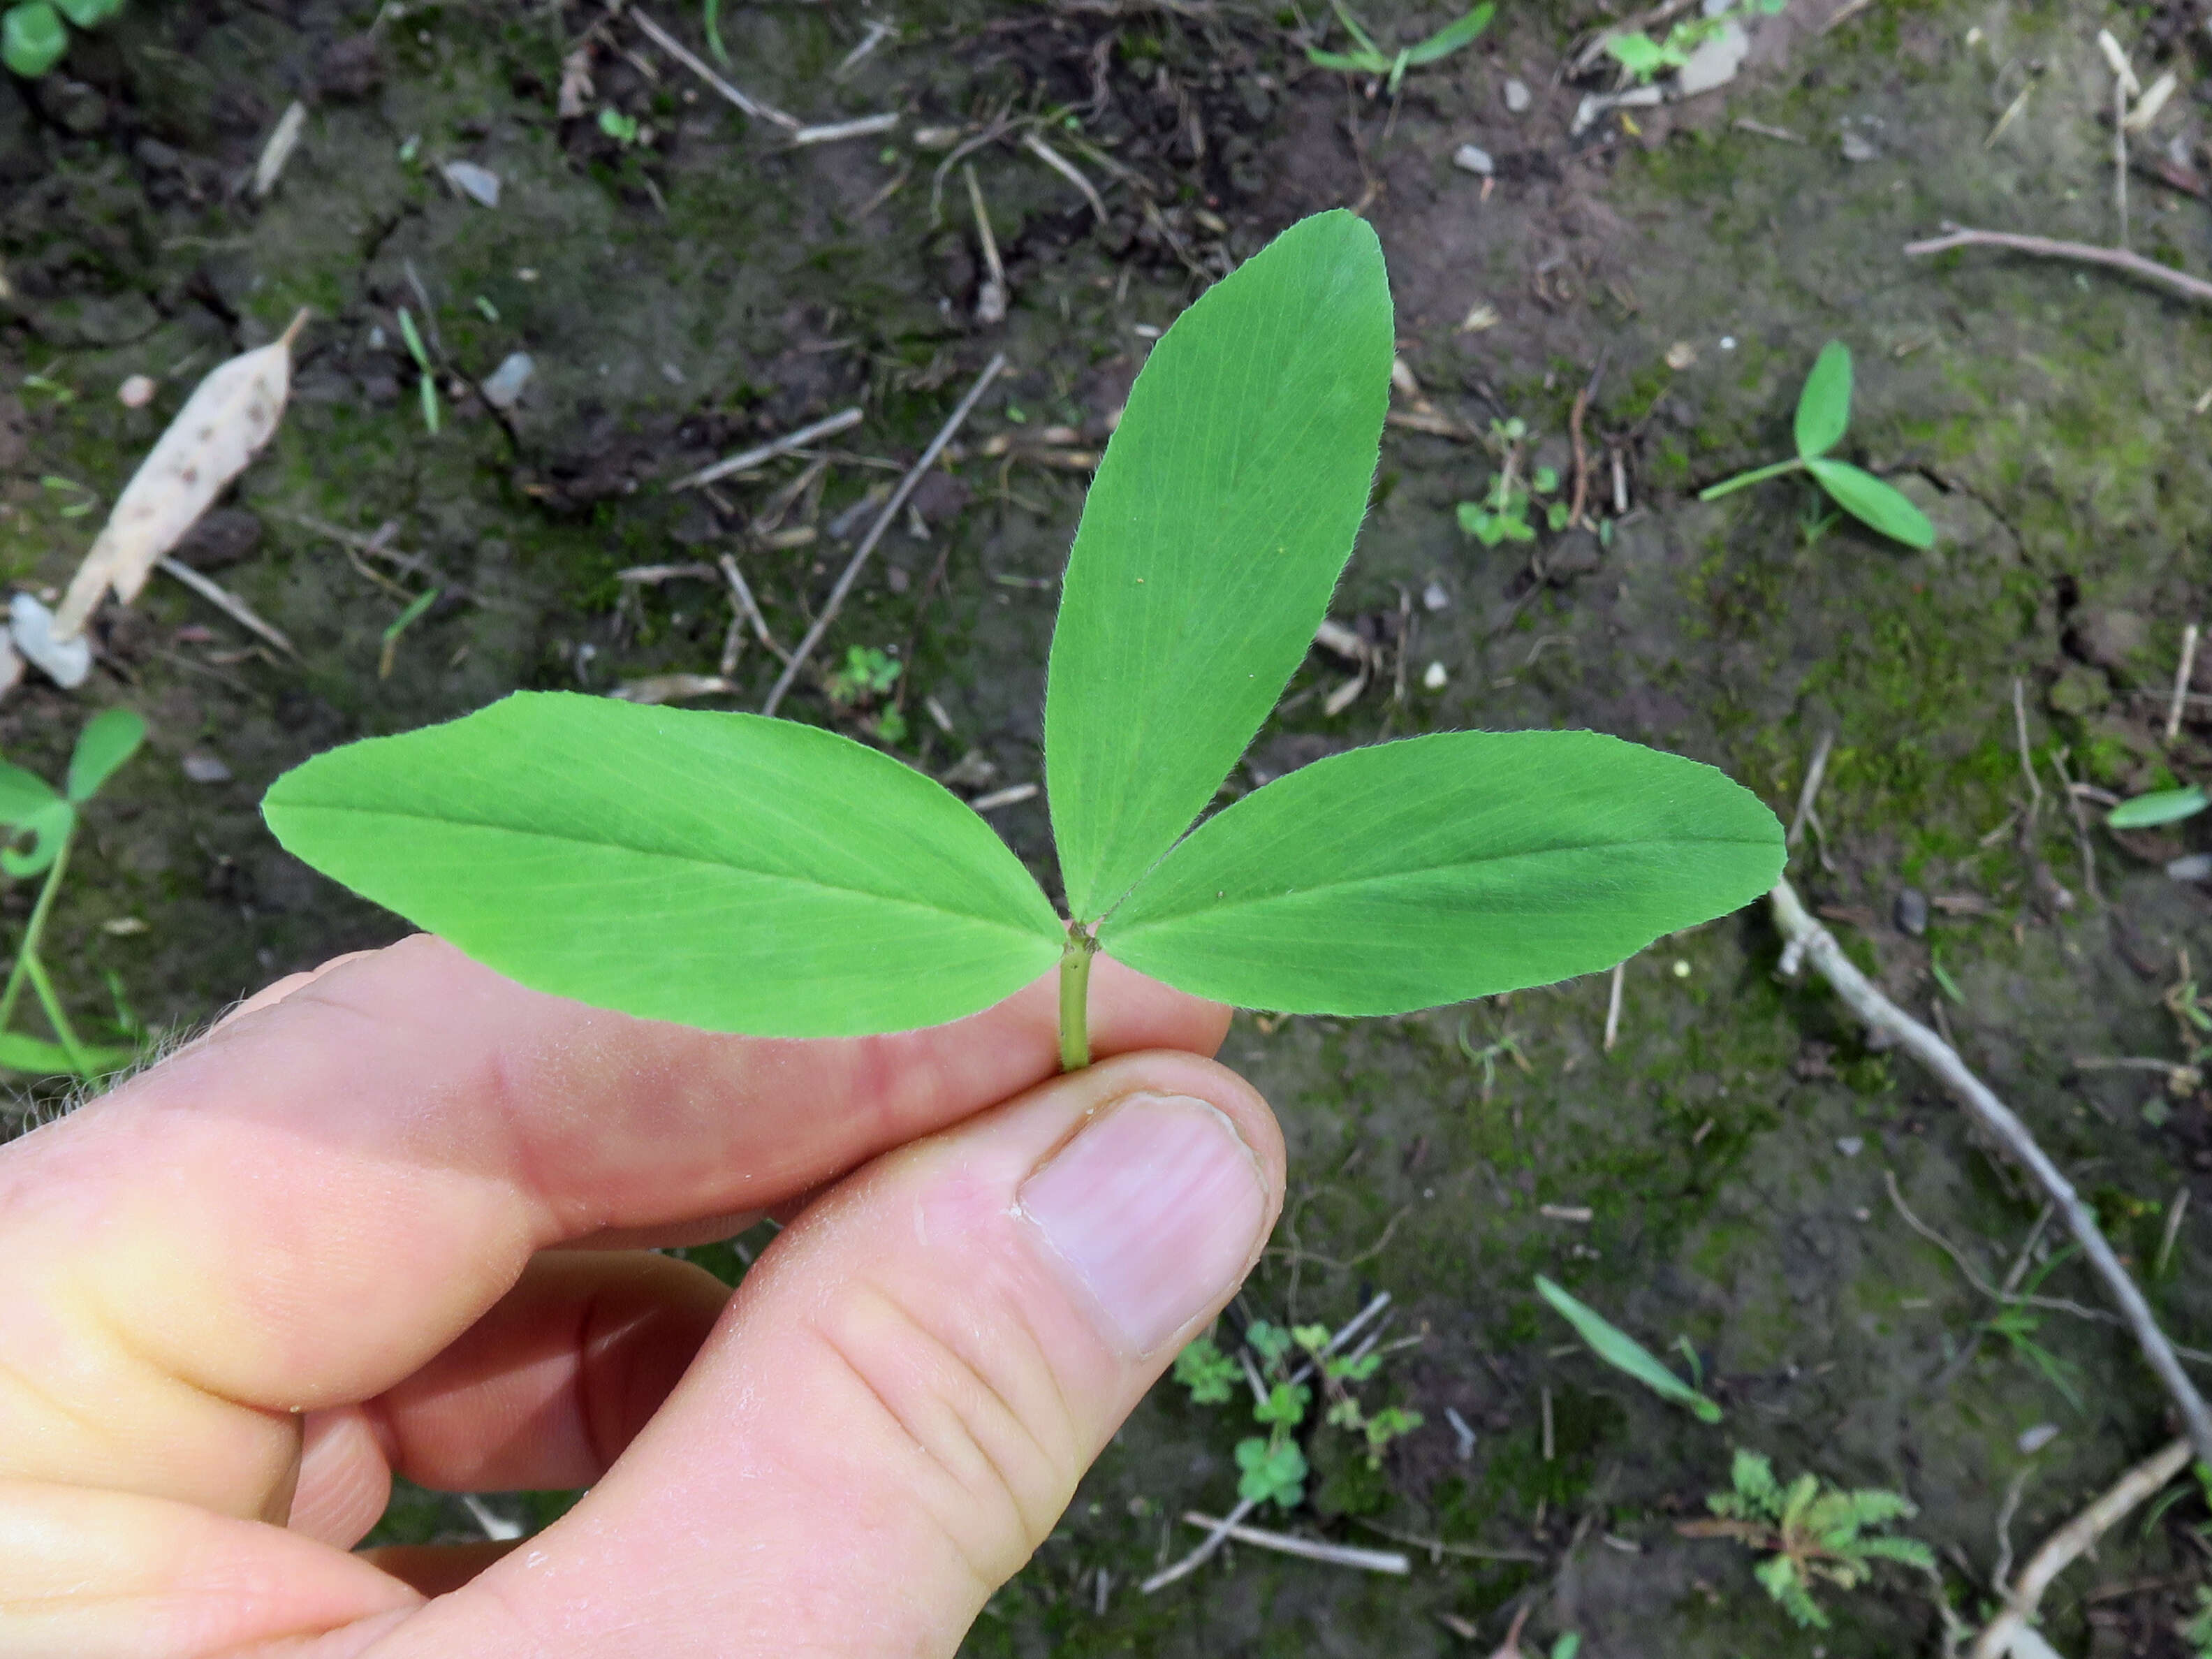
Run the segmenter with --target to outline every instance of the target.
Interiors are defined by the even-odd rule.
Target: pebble
[[[74,689],[82,684],[89,673],[92,647],[83,635],[64,641],[54,639],[52,630],[53,613],[33,595],[19,592],[10,599],[9,624],[15,648],[63,689]]]
[[[1842,156],[1849,163],[1864,163],[1878,160],[1881,152],[1872,142],[1856,131],[1845,130],[1841,136],[1840,147]]]
[[[1901,932],[1916,938],[1924,935],[1929,919],[1929,907],[1927,896],[1916,888],[1905,887],[1899,891],[1894,902],[1893,915],[1895,925]]]
[[[1472,143],[1467,143],[1458,147],[1452,158],[1455,166],[1476,175],[1487,178],[1495,175],[1495,163],[1487,151]]]
[[[158,390],[155,381],[149,376],[140,374],[131,375],[122,381],[118,390],[118,401],[125,407],[133,409],[143,408],[151,402]]]
[[[1448,683],[1448,671],[1441,661],[1431,661],[1423,675],[1422,683],[1425,689],[1431,692],[1442,691]]]
[[[1425,610],[1432,612],[1441,611],[1449,607],[1451,602],[1450,596],[1440,582],[1431,580],[1426,585],[1422,594],[1422,601]]]
[[[186,752],[180,759],[181,770],[189,781],[201,785],[216,785],[230,781],[234,775],[226,763],[214,755],[203,750]]]
[[[526,353],[518,351],[509,355],[482,384],[480,391],[486,403],[495,409],[503,410],[511,409],[518,404],[535,372],[534,360]]]
[[[1835,1143],[1838,1152],[1846,1158],[1854,1158],[1863,1150],[1864,1141],[1862,1137],[1854,1135],[1838,1138]]]
[[[441,170],[447,182],[458,191],[489,209],[496,209],[500,202],[501,182],[498,175],[489,169],[471,161],[457,160],[445,163]]]
[[[2165,866],[2165,872],[2170,879],[2179,882],[2202,881],[2212,877],[2212,854],[2196,854],[2172,860]]]
[[[1526,84],[1517,78],[1509,78],[1504,83],[1503,92],[1504,100],[1509,112],[1516,115],[1526,112],[1533,103],[1533,96]]]
[[[2033,1455],[2049,1444],[2059,1436],[2061,1430],[2056,1424],[2044,1423],[2034,1425],[2021,1432],[2016,1442],[2017,1448],[2023,1454]]]

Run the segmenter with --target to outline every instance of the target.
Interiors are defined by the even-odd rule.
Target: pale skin
[[[1093,1067],[1058,1076],[1057,989],[1049,978],[969,1020],[904,1036],[807,1044],[714,1036],[605,1014],[526,991],[421,938],[272,985],[184,1053],[75,1115],[0,1149],[0,1651],[11,1659],[663,1659],[951,1655],[987,1598],[1049,1533],[1091,1460],[1187,1340],[1208,1324],[1255,1260],[1281,1204],[1283,1145],[1265,1103],[1212,1059],[1227,1012],[1098,959],[1089,988]],[[568,1516],[520,1546],[356,1553],[397,1474],[447,1490],[592,1487]],[[702,1269],[641,1247],[720,1237],[763,1212],[789,1220],[733,1299]]]

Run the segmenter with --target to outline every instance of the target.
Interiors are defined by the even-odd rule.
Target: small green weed
[[[1731,1469],[1731,1490],[1707,1497],[1715,1520],[1679,1523],[1677,1530],[1685,1536],[1734,1538],[1755,1551],[1773,1553],[1754,1569],[1754,1577],[1800,1626],[1826,1629],[1830,1621],[1811,1594],[1820,1581],[1851,1589],[1869,1578],[1874,1562],[1884,1559],[1921,1569],[1933,1568],[1934,1559],[1926,1544],[1907,1537],[1873,1534],[1876,1529],[1917,1513],[1915,1505],[1898,1493],[1879,1489],[1845,1491],[1806,1473],[1784,1487],[1777,1481],[1769,1458],[1738,1449]]]
[[[1308,46],[1307,58],[1316,66],[1347,73],[1386,76],[1389,93],[1395,96],[1407,69],[1436,62],[1473,42],[1486,30],[1495,13],[1495,4],[1485,3],[1413,46],[1392,54],[1382,50],[1340,0],[1331,0],[1334,9],[1357,46],[1350,53],[1334,53]]]
[[[1682,1380],[1641,1344],[1547,1277],[1539,1275],[1534,1281],[1537,1291],[1573,1328],[1598,1358],[1639,1382],[1662,1398],[1687,1408],[1703,1422],[1717,1425],[1722,1419],[1721,1407]],[[1694,1349],[1690,1347],[1693,1372],[1698,1370]]]
[[[1322,1324],[1285,1328],[1255,1320],[1243,1334],[1255,1393],[1252,1419],[1267,1431],[1240,1440],[1235,1449],[1240,1498],[1289,1510],[1304,1503],[1310,1466],[1297,1435],[1309,1421],[1315,1391],[1304,1379],[1317,1376],[1328,1404],[1322,1424],[1357,1437],[1369,1468],[1378,1468],[1388,1444],[1422,1425],[1419,1413],[1389,1405],[1371,1411],[1353,1389],[1375,1379],[1382,1360],[1376,1351],[1341,1354],[1331,1351],[1329,1329]],[[1237,1391],[1245,1367],[1203,1335],[1180,1353],[1171,1373],[1197,1405],[1225,1405]]]
[[[422,416],[426,430],[434,436],[441,431],[441,406],[435,382],[435,371],[422,337],[409,309],[401,307],[396,313],[403,339],[419,371],[419,395]]]
[[[1456,511],[1461,528],[1490,548],[1504,542],[1533,543],[1537,533],[1528,520],[1535,498],[1554,495],[1561,482],[1553,468],[1536,466],[1523,481],[1521,471],[1528,434],[1525,422],[1517,417],[1491,422],[1491,442],[1501,457],[1501,465],[1481,501],[1459,503]],[[1554,500],[1545,507],[1545,523],[1555,532],[1565,527],[1571,512],[1566,503]]]
[[[1608,36],[1603,43],[1605,50],[1639,85],[1683,67],[1698,47],[1724,28],[1730,12],[1725,10],[1674,25],[1662,40],[1657,41],[1643,31],[1626,31]],[[1763,15],[1775,15],[1784,9],[1788,0],[1750,0],[1742,10]]]
[[[1772,477],[1796,471],[1808,471],[1837,504],[1878,532],[1922,550],[1934,545],[1935,528],[1914,504],[1889,484],[1859,468],[1827,454],[1847,433],[1854,373],[1849,349],[1838,340],[1824,346],[1802,390],[1795,420],[1796,457],[1743,472],[1700,491],[1699,501],[1711,501]]]
[[[601,132],[625,149],[635,146],[640,140],[641,126],[638,119],[611,106],[601,108],[597,118],[597,125]]]
[[[46,874],[0,998],[0,1068],[40,1075],[70,1074],[88,1081],[123,1068],[135,1057],[135,1047],[106,1048],[82,1042],[66,1015],[38,951],[68,863],[81,809],[143,744],[146,727],[137,714],[111,708],[94,717],[81,732],[60,793],[27,769],[0,762],[0,823],[7,827],[7,842],[0,847],[0,871],[17,879]],[[9,1029],[27,983],[42,1007],[58,1042],[49,1042]],[[133,1036],[137,1023],[112,978],[119,1026]]]

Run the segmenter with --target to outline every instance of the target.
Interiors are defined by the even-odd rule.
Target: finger
[[[695,1659],[734,1653],[950,1656],[985,1600],[1048,1534],[1087,1465],[1184,1341],[1218,1312],[1257,1256],[1280,1204],[1283,1149],[1272,1117],[1249,1086],[1208,1060],[1150,1053],[1054,1079],[1001,1109],[879,1159],[817,1201],[763,1255],[683,1382],[616,1467],[560,1522],[387,1636],[373,1659],[451,1659],[495,1650],[598,1659]]]
[[[421,1370],[363,1407],[342,1408],[309,1425],[291,1528],[348,1547],[367,1533],[381,1514],[394,1472],[426,1488],[472,1492],[583,1487],[597,1481],[665,1400],[697,1352],[728,1300],[727,1288],[701,1267],[638,1251],[540,1255],[493,1309]]]
[[[84,1109],[0,1150],[0,1358],[22,1385],[0,1392],[0,1475],[87,1484],[190,1500],[232,1515],[260,1515],[290,1477],[300,1449],[299,1413],[378,1395],[425,1364],[503,1295],[537,1249],[615,1229],[656,1229],[756,1208],[808,1190],[880,1150],[957,1120],[1051,1073],[1056,1062],[1054,988],[1043,982],[970,1019],[925,1031],[846,1042],[792,1042],[728,1037],[611,1014],[524,990],[427,937],[334,968]],[[1156,1045],[1211,1051],[1226,1026],[1224,1012],[1103,962],[1091,981],[1098,1050]]]
[[[210,1515],[196,1507],[137,1495],[0,1480],[0,1649],[12,1659],[193,1659],[238,1652],[260,1643],[374,1623],[419,1605],[419,1594],[365,1561],[264,1522]]]

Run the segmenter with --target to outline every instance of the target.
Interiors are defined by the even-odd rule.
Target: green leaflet
[[[1495,4],[1488,0],[1407,51],[1407,60],[1412,65],[1424,65],[1439,59],[1473,42],[1486,30],[1495,14]]]
[[[1072,916],[1086,923],[1103,915],[1174,843],[1212,796],[1306,652],[1353,542],[1376,467],[1394,346],[1392,312],[1380,247],[1365,222],[1340,210],[1303,220],[1192,305],[1152,350],[1090,492],[1068,564],[1050,658],[1044,726],[1050,810]]]
[[[126,708],[110,708],[95,716],[82,731],[70,762],[65,781],[68,800],[81,805],[93,798],[118,769],[133,756],[144,739],[146,729],[143,718]]]
[[[1826,492],[1848,512],[1881,533],[1916,549],[1926,550],[1933,545],[1936,532],[1931,523],[1911,501],[1883,481],[1850,464],[1826,458],[1809,458],[1805,464]]]
[[[68,30],[49,0],[27,0],[0,15],[0,58],[9,70],[26,78],[35,78],[46,73],[67,52]]]
[[[1609,967],[1662,934],[1729,912],[1767,890],[1780,875],[1784,854],[1780,824],[1756,797],[1712,768],[1594,732],[1445,732],[1346,752],[1275,780],[1208,820],[1164,859],[1097,929],[1101,948],[1121,961],[1192,993],[1255,1008],[1350,1015],[1390,1014],[1563,979]]]
[[[461,720],[326,752],[279,778],[264,801],[266,821],[287,850],[527,986],[602,1006],[718,1030],[794,1037],[859,1035],[939,1024],[988,1006],[1052,967],[1066,934],[1042,892],[989,827],[946,790],[889,757],[829,731],[750,715],[666,709],[574,695],[520,693]]]
[[[123,0],[52,0],[70,23],[80,28],[91,29],[107,21],[120,11]]]
[[[67,1050],[61,1045],[19,1032],[0,1032],[0,1069],[38,1076],[66,1076],[77,1073]],[[95,1079],[125,1068],[137,1057],[135,1048],[81,1044],[78,1051],[85,1062],[84,1076]]]
[[[1723,1415],[1718,1405],[1686,1384],[1639,1343],[1547,1277],[1538,1275],[1534,1286],[1547,1302],[1571,1323],[1597,1358],[1638,1381],[1667,1401],[1684,1406],[1705,1424],[1717,1424]]]
[[[1795,440],[1801,457],[1808,460],[1825,453],[1840,441],[1848,428],[1852,388],[1852,362],[1849,349],[1839,341],[1831,341],[1823,348],[1802,388],[1795,421]]]
[[[2106,822],[2111,828],[2123,830],[2150,828],[2184,819],[2203,811],[2211,802],[2203,787],[2193,787],[2150,793],[2124,802],[2110,811]]]

